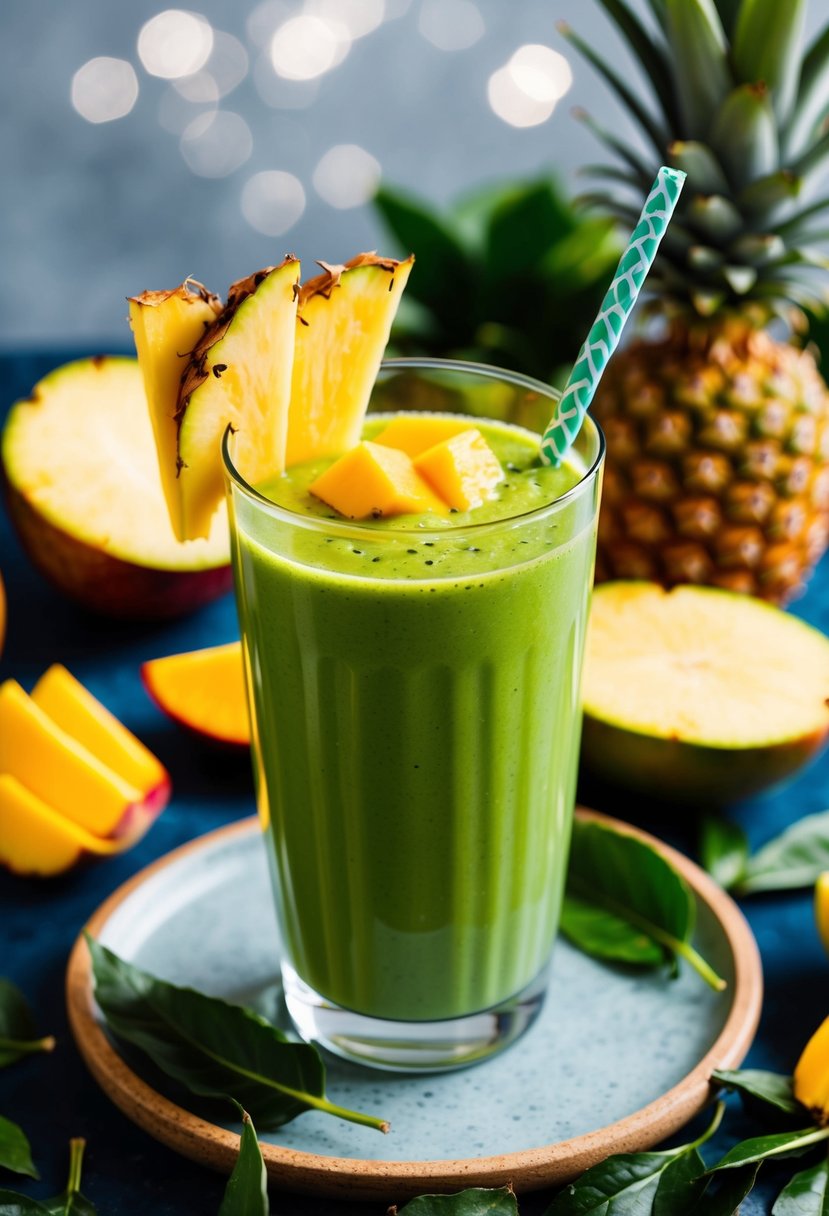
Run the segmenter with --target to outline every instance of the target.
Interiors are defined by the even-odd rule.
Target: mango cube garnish
[[[464,511],[480,506],[492,496],[492,492],[504,476],[500,463],[478,428],[468,428],[459,433],[433,446],[415,458],[414,467],[431,485],[449,507]]]
[[[310,492],[347,518],[355,519],[425,512],[446,514],[447,506],[414,467],[411,458],[404,452],[369,441],[363,441],[338,459],[309,486]]]
[[[469,417],[436,416],[425,414],[401,415],[393,419],[374,439],[376,443],[406,452],[413,460],[432,447],[469,429]]]
[[[817,1122],[822,1126],[829,1124],[829,1016],[824,1021],[808,1042],[800,1057],[794,1072],[794,1097],[810,1111]]]

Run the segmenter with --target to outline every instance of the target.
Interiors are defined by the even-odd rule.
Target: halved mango
[[[55,664],[46,671],[36,684],[31,695],[32,700],[58,726],[118,775],[143,793],[145,800],[166,804],[170,789],[169,775],[156,757],[62,665]]]
[[[239,641],[228,644],[169,656],[145,662],[140,671],[148,693],[160,708],[172,718],[191,730],[223,743],[246,748],[250,743],[250,729],[245,691],[241,647]]]
[[[816,1122],[823,1126],[829,1125],[829,1016],[821,1024],[809,1040],[798,1061],[793,1074],[793,1088],[795,1098],[811,1112]]]
[[[309,486],[310,492],[331,506],[342,515],[352,519],[360,519],[430,511],[441,514],[447,514],[447,506],[434,492],[426,480],[417,471],[410,457],[400,450],[364,440],[337,460]]]
[[[29,790],[16,777],[3,772],[0,776],[0,864],[21,875],[53,876],[71,868],[86,854],[93,856],[108,856],[127,850],[143,832],[141,828],[116,840],[99,838],[66,818]]]
[[[459,511],[469,510],[479,506],[490,498],[494,489],[504,478],[503,470],[495,454],[478,428],[468,428],[428,449],[415,458],[414,467],[428,482],[445,503]]]
[[[76,823],[94,835],[102,837],[129,832],[134,823],[145,815],[144,792],[111,770],[85,747],[59,726],[28,696],[15,680],[7,680],[0,687],[0,773],[12,776],[57,813]]]
[[[323,273],[300,287],[285,464],[289,466],[320,456],[342,454],[359,443],[367,407],[397,309],[414,261],[413,256],[402,262],[362,253],[343,265],[331,266],[321,262]]]
[[[376,443],[395,448],[405,452],[413,459],[434,446],[469,429],[470,425],[468,416],[440,416],[427,413],[419,414],[402,414],[395,418],[380,432],[373,437]]]

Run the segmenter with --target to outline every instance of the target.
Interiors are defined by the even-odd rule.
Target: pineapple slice
[[[214,323],[222,308],[221,300],[196,281],[189,279],[171,291],[147,291],[129,299],[129,314],[154,434],[162,486],[174,533],[178,540],[184,540],[177,479],[176,455],[178,428],[176,414],[181,379],[188,357],[208,327]]]
[[[280,266],[266,268],[231,286],[226,307],[193,350],[180,386],[177,414],[178,515],[183,536],[194,538],[208,534],[213,514],[224,496],[220,444],[228,424],[236,431],[233,454],[238,471],[251,483],[279,473],[285,468],[285,449],[293,367],[299,261],[289,255]]]
[[[287,443],[286,465],[293,465],[320,456],[345,453],[359,442],[368,402],[402,293],[414,263],[413,256],[401,262],[364,252],[343,265],[329,266],[320,262],[324,272],[302,286],[299,295],[299,322],[297,326]]]

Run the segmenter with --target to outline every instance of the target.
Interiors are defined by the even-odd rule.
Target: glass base
[[[282,974],[286,1006],[295,1028],[301,1037],[345,1059],[383,1070],[409,1072],[436,1072],[457,1069],[482,1061],[506,1048],[529,1028],[542,1006],[548,979],[548,967],[519,993],[495,1007],[469,1015],[445,1020],[408,1022],[370,1017],[336,1005],[311,989],[287,963],[282,963]]]

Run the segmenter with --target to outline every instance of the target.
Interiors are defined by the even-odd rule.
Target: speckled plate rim
[[[759,1020],[763,987],[761,960],[755,940],[738,906],[705,872],[682,854],[633,826],[579,807],[578,815],[599,819],[656,847],[677,869],[718,921],[733,956],[734,977],[730,1012],[718,1037],[692,1070],[676,1085],[631,1115],[589,1133],[536,1148],[495,1156],[455,1160],[381,1161],[323,1156],[266,1143],[261,1144],[270,1182],[291,1191],[330,1197],[396,1202],[426,1191],[453,1191],[472,1185],[496,1187],[511,1184],[517,1191],[528,1191],[566,1182],[610,1154],[645,1150],[678,1130],[705,1106],[712,1096],[710,1077],[714,1069],[738,1067],[749,1049]],[[146,1132],[192,1160],[229,1174],[238,1155],[239,1135],[188,1112],[152,1088],[129,1067],[106,1036],[99,1021],[94,1000],[89,952],[81,933],[68,961],[66,984],[68,1017],[75,1042],[95,1080],[124,1114]],[[230,839],[256,829],[256,819],[248,819],[206,834],[178,848],[139,872],[115,891],[90,917],[85,929],[94,937],[100,934],[117,908],[138,888],[163,869],[221,839]]]

